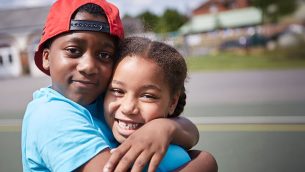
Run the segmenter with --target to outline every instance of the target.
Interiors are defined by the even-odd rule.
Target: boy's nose
[[[97,64],[99,63],[95,60],[97,59],[92,55],[84,54],[80,61],[79,62],[78,67],[77,65],[77,70],[81,73],[88,75],[92,75],[97,73],[98,69]]]
[[[125,98],[121,103],[121,110],[123,114],[128,115],[134,115],[139,113],[139,110],[137,106],[136,100],[132,98]]]

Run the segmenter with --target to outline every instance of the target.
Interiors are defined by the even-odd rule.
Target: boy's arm
[[[172,143],[176,144],[188,149],[195,145],[199,139],[199,133],[196,127],[192,122],[185,118],[179,117],[170,119],[166,118],[162,118],[153,120],[146,124],[135,132],[123,143],[113,152],[110,158],[105,167],[108,171],[113,171],[114,169],[120,171],[126,171],[131,163],[132,165],[132,171],[142,171],[142,170],[148,162],[149,164],[148,172],[156,170],[166,151],[169,144]]]
[[[173,143],[181,146],[185,148],[186,149],[190,149],[198,143],[199,139],[199,132],[196,126],[191,121],[186,118],[182,117],[179,117],[175,118],[170,118],[174,121],[170,121],[177,127],[174,127],[173,139],[171,143]]]
[[[203,151],[193,150],[191,150],[188,152],[192,160],[188,163],[182,167],[174,171],[177,172],[217,172],[218,170],[218,168],[217,163],[215,159],[210,153]]]
[[[99,153],[90,160],[83,165],[74,171],[79,172],[92,172],[101,171],[109,158],[111,154],[109,149],[105,149]]]

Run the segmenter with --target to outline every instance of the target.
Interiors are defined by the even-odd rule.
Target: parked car
[[[266,46],[266,45],[269,40],[270,39],[262,35],[256,34],[253,35],[248,37],[241,37],[237,40],[231,40],[223,42],[220,46],[220,50],[224,50],[238,48],[242,48],[257,47],[262,46],[262,47]]]

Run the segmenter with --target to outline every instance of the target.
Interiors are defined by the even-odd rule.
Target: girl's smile
[[[114,122],[113,127],[114,128],[118,131],[118,133],[126,137],[126,138],[130,135],[136,130],[140,128],[144,123],[139,123],[129,120],[123,120],[116,118],[114,118]]]
[[[129,136],[146,123],[154,119],[167,117],[169,113],[175,106],[176,102],[170,94],[169,86],[164,78],[163,70],[152,60],[138,56],[126,56],[118,64],[116,68],[111,82],[107,91],[104,104],[105,118],[107,122],[112,129],[114,135],[117,141],[122,142]]]

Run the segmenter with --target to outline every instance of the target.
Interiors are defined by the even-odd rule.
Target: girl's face
[[[169,87],[164,77],[162,69],[150,59],[135,56],[129,56],[120,61],[114,72],[112,80],[107,91],[104,103],[105,117],[108,124],[111,128],[116,139],[120,142],[122,142],[130,135],[144,124],[154,119],[167,117],[167,115],[173,113],[179,96],[171,97]]]
[[[85,105],[89,104],[94,101],[99,94],[105,91],[111,76],[113,65],[113,60],[115,49],[114,43],[112,39],[108,34],[104,33],[85,31],[75,31],[59,36],[54,40],[49,48],[43,51],[43,67],[48,70],[50,70],[50,74],[52,79],[52,88],[68,98],[80,104]],[[81,12],[76,15],[75,20],[91,20],[107,22],[106,18],[101,16],[93,16],[85,12]]]

